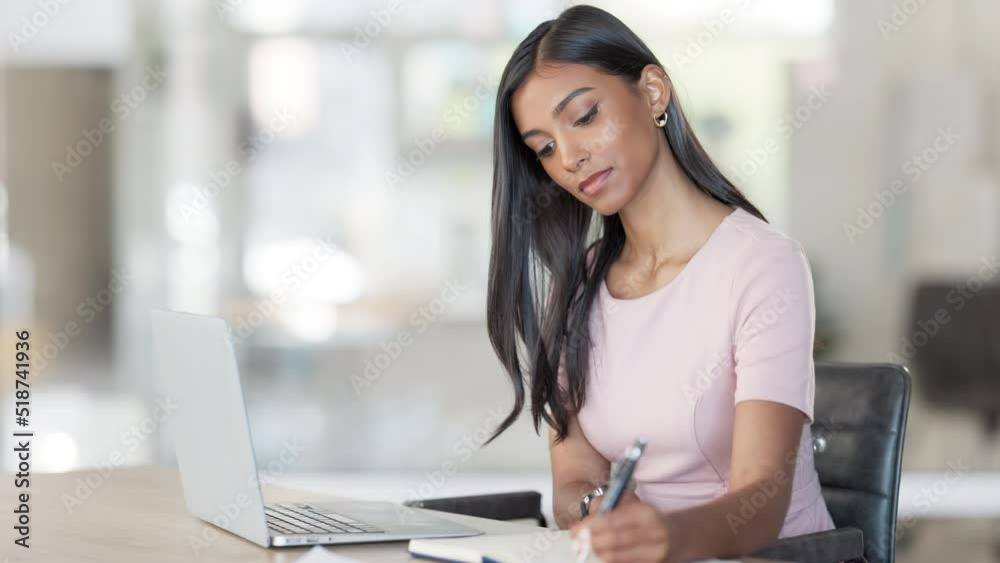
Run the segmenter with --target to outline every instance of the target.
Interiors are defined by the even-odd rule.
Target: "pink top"
[[[810,425],[813,419],[814,385],[813,347],[815,311],[811,271],[800,244],[739,207],[721,223],[673,281],[651,293],[635,299],[615,299],[604,282],[592,308],[590,322],[593,346],[586,402],[577,418],[589,443],[607,459],[617,459],[639,434],[650,441],[635,474],[638,497],[665,512],[707,503],[728,491],[736,403],[750,399],[763,399],[790,405],[806,413],[793,479],[791,501],[779,538],[833,529],[814,466]],[[748,507],[740,519],[752,518],[752,507]]]

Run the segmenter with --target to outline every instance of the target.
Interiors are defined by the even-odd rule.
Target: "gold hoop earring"
[[[668,118],[667,113],[665,112],[658,118],[654,118],[654,123],[659,127],[664,127],[667,122]]]

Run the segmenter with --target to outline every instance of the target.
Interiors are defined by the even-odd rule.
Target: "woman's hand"
[[[663,563],[671,561],[676,554],[676,538],[672,537],[669,521],[655,509],[652,505],[635,500],[626,504],[624,499],[613,511],[606,513],[593,512],[572,527],[570,532],[575,544],[585,551],[588,537],[591,551],[605,563]]]

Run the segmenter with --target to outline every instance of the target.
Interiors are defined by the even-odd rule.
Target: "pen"
[[[634,472],[636,466],[643,453],[647,443],[646,438],[640,437],[636,441],[627,451],[620,467],[613,477],[608,490],[603,499],[598,511],[601,513],[609,512],[617,505]]]
[[[623,460],[617,471],[612,476],[612,480],[598,510],[599,514],[611,511],[617,504],[631,479],[637,464],[643,453],[647,443],[645,438],[640,437],[626,452]],[[585,528],[581,532],[580,538],[576,541],[578,548],[576,563],[583,563],[589,558],[591,551],[589,529]]]

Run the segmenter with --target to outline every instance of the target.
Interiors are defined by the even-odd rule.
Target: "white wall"
[[[835,23],[838,77],[832,100],[802,130],[792,150],[791,229],[823,274],[824,298],[838,323],[840,343],[833,357],[853,361],[890,361],[890,353],[901,354],[914,282],[927,277],[961,280],[975,274],[983,258],[1000,252],[1000,186],[1000,72],[1000,39],[986,24],[1000,20],[1000,4],[975,0],[921,3],[880,1],[874,2],[838,2]],[[915,391],[911,410],[906,453],[908,467],[941,468],[946,459],[969,458],[982,448],[979,421],[969,414],[930,411]],[[853,243],[845,232],[845,224],[859,225],[859,207],[879,206],[874,191],[887,191],[897,178],[907,186]],[[939,155],[917,180],[906,163],[934,145],[939,128],[950,128],[960,136]],[[898,31],[880,32],[879,19],[891,23],[894,6],[919,9],[905,20],[897,14]]]

